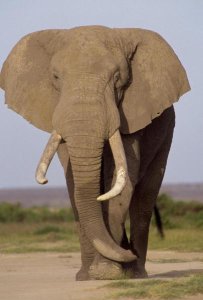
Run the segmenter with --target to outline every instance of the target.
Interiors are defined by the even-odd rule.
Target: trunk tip
[[[134,254],[133,254],[131,250],[126,250],[125,257],[125,262],[131,262],[135,260],[137,260],[137,256]]]

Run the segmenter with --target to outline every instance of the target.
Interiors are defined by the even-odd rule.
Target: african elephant
[[[140,29],[112,29],[101,26],[87,26],[61,30],[46,30],[32,33],[21,39],[13,49],[5,62],[1,73],[0,84],[5,91],[6,102],[10,108],[17,112],[35,126],[52,134],[36,171],[36,178],[39,183],[47,182],[45,175],[49,164],[56,150],[63,167],[73,209],[78,226],[81,248],[82,267],[76,276],[76,280],[101,279],[114,279],[124,275],[128,277],[147,277],[145,266],[149,226],[152,212],[163,177],[171,144],[175,120],[173,105],[183,94],[190,90],[186,72],[172,49],[162,37],[152,31]],[[125,231],[125,222],[128,211],[130,218],[130,238],[129,241]]]

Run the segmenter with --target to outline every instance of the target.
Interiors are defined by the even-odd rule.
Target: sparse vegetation
[[[40,207],[24,208],[19,204],[0,203],[0,222],[3,223],[11,223],[15,222],[20,223],[25,223],[52,222],[73,222],[74,218],[73,216],[72,209],[68,208],[62,208],[58,209],[54,208],[54,209],[46,207]]]
[[[72,210],[67,208],[59,209],[53,209],[46,207],[23,208],[18,204],[14,205],[3,202],[0,206],[0,253],[16,253],[39,252],[71,252],[80,251],[79,241],[73,216]],[[153,219],[150,230],[149,249],[187,251],[203,251],[203,205],[198,203],[192,202],[188,203],[182,202],[175,202],[169,197],[165,195],[161,195],[158,200],[158,205],[160,209],[164,225],[165,235],[165,239],[161,239],[158,233]],[[135,280],[137,281],[125,280],[115,281],[103,287],[109,290],[109,299],[135,299],[139,298],[168,299],[179,299],[185,296],[194,295],[199,293],[203,293],[202,283],[203,279],[203,273],[186,273],[179,278],[163,279]],[[160,258],[156,263],[183,263],[185,259],[173,258],[164,259]]]
[[[79,251],[80,249],[77,232],[74,223],[60,222],[62,223],[9,223],[1,224],[0,229],[0,253],[15,253],[38,252],[43,252],[48,251],[53,252],[72,252]]]
[[[44,251],[57,251],[64,252],[79,251],[79,242],[75,227],[73,214],[71,208],[55,209],[44,207],[23,208],[20,204],[14,204],[2,203],[0,206],[0,253]],[[152,220],[152,225],[150,230],[149,249],[189,251],[202,251],[203,247],[203,205],[198,203],[192,202],[188,203],[182,202],[174,202],[171,198],[166,195],[161,195],[158,200],[158,205],[160,208],[165,231],[165,240],[160,239],[154,224],[154,220]]]
[[[111,283],[104,286],[113,289],[111,298],[118,299],[134,299],[142,298],[155,299],[179,299],[185,296],[194,295],[203,293],[203,284],[202,286],[203,278],[203,273],[198,273],[200,274],[195,274],[188,277],[176,278],[172,280],[161,280],[155,279],[143,280],[134,282],[130,281],[116,281]]]
[[[172,198],[165,194],[163,194],[158,197],[157,203],[160,210],[164,226],[164,228],[170,229],[175,228],[202,228],[203,230],[203,204],[198,202],[192,201],[191,202],[175,201]],[[154,224],[154,222],[152,219],[152,224]]]
[[[79,251],[79,244],[74,222],[73,211],[69,208],[55,209],[44,207],[23,208],[20,204],[1,203],[0,206],[0,253],[17,253],[32,252],[51,251],[68,252]]]
[[[149,238],[149,249],[154,250],[171,250],[187,252],[188,251],[194,252],[195,251],[201,252],[203,249],[203,231],[202,229],[192,228],[189,229],[185,228],[180,228],[166,229],[165,232],[165,238],[161,239],[157,233],[157,230],[153,227],[151,227]]]
[[[157,203],[161,213],[165,235],[165,239],[161,239],[158,235],[155,226],[154,216],[152,219],[149,241],[149,249],[167,250],[188,251],[202,251],[203,247],[203,204],[194,201],[188,202],[179,201],[175,201],[170,197],[164,194],[163,194],[158,197]]]

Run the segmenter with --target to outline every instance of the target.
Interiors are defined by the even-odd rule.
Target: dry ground
[[[110,281],[98,281],[76,282],[75,275],[80,265],[80,253],[74,253],[64,254],[60,253],[31,253],[27,254],[0,254],[0,299],[3,300],[65,300],[93,300],[111,299],[112,289],[101,287]],[[147,269],[151,278],[174,278],[184,276],[188,274],[194,274],[203,270],[203,253],[184,253],[168,251],[149,251],[148,256]],[[192,300],[201,300],[203,295],[186,298]]]

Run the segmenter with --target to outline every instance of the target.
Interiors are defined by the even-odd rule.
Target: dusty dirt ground
[[[105,288],[99,288],[110,281],[98,281],[76,282],[75,275],[80,266],[80,253],[70,253],[66,254],[58,253],[31,253],[29,254],[0,254],[0,299],[3,300],[58,300],[92,300],[90,299],[99,300],[106,299],[112,291]],[[174,278],[203,271],[203,253],[179,253],[168,251],[149,251],[148,256],[147,269],[151,278]],[[187,298],[191,300],[201,300],[203,296],[201,295]]]

